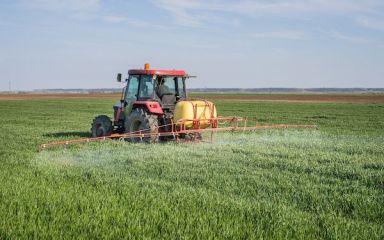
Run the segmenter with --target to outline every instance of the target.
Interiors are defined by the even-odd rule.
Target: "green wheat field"
[[[269,123],[318,124],[318,129],[298,129],[260,130],[252,132],[236,133],[229,132],[218,134],[214,143],[181,143],[135,144],[117,140],[82,144],[39,151],[38,145],[47,142],[88,137],[91,121],[96,115],[105,114],[112,116],[112,105],[117,99],[102,98],[96,99],[50,99],[0,100],[0,239],[74,239],[298,239],[384,239],[384,103],[295,102],[224,99],[215,100],[220,116],[248,116],[252,122]]]

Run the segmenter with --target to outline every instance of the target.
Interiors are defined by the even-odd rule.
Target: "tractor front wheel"
[[[149,143],[158,142],[159,138],[156,134],[158,133],[158,119],[156,115],[149,114],[148,112],[143,109],[134,109],[129,115],[126,119],[125,124],[125,133],[142,134],[154,134],[152,135],[147,135],[143,137],[132,137],[128,138],[128,141],[135,142],[144,142]]]
[[[91,129],[92,135],[92,137],[97,137],[108,136],[112,134],[113,128],[112,123],[109,117],[104,115],[99,115],[101,116],[97,116],[93,121]]]

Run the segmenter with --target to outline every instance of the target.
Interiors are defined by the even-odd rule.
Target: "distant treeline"
[[[316,93],[339,92],[337,93],[344,92],[346,93],[351,92],[384,92],[384,88],[190,88],[188,92],[192,92],[201,93],[199,92],[208,93],[296,93],[300,92],[305,93]],[[55,93],[107,93],[111,93],[120,92],[123,90],[119,88],[101,88],[97,89],[37,89],[32,92]]]

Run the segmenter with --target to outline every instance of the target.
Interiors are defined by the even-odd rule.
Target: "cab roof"
[[[179,76],[186,77],[187,75],[187,73],[183,70],[159,70],[151,69],[147,70],[143,69],[132,69],[128,71],[129,76],[130,75],[153,75],[172,76]]]

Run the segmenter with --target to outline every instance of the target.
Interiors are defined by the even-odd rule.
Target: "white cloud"
[[[199,9],[201,4],[200,1],[177,0],[155,0],[157,1],[152,1],[156,4],[155,5],[166,10],[167,11],[171,13],[174,18],[176,23],[179,25],[191,27],[196,27],[200,25],[203,17],[201,15],[197,14],[192,14],[190,11],[193,9]]]
[[[243,0],[241,1],[226,1],[216,5],[213,4],[209,6],[212,10],[216,10],[239,13],[246,14],[264,14],[268,13],[283,14],[297,13],[314,12],[342,13],[348,12],[363,11],[367,11],[371,9],[371,4],[362,4],[361,5],[362,1],[340,0],[336,1],[332,0],[310,0],[306,1],[292,0],[262,1],[251,1]]]
[[[341,40],[356,43],[361,43],[368,44],[377,43],[377,41],[363,37],[359,36],[354,36],[348,35],[335,31],[333,32],[331,32],[330,35],[332,38]]]
[[[129,18],[128,17],[109,15],[111,16],[106,16],[102,17],[102,19],[108,22],[113,23],[124,23],[138,27],[143,27],[152,26],[152,24],[148,22],[137,19]]]
[[[201,17],[202,16],[189,14],[186,10],[182,9],[168,8],[167,10],[171,12],[175,19],[178,24],[184,26],[196,27],[200,25],[201,23]]]
[[[161,25],[155,24],[135,18],[131,18],[123,16],[117,15],[109,15],[103,16],[101,9],[101,0],[21,0],[24,5],[31,8],[38,9],[53,11],[63,11],[70,12],[70,16],[81,19],[99,19],[111,23],[122,23],[137,27],[153,27],[161,29],[166,27]]]
[[[251,16],[255,15],[278,14],[287,15],[301,13],[299,14],[312,13],[340,14],[365,13],[377,12],[379,7],[384,7],[384,1],[380,0],[305,0],[277,0],[273,1],[255,0],[184,0],[151,0],[155,5],[170,12],[178,24],[189,26],[198,26],[208,19],[203,17],[202,12],[208,12],[212,15],[216,12],[225,12],[244,15],[243,14]]]
[[[107,15],[109,16],[105,16],[101,17],[101,19],[107,22],[112,23],[121,23],[130,25],[136,27],[147,27],[161,29],[165,29],[170,27],[163,26],[165,25],[156,24],[138,19],[125,17],[123,16],[111,15]]]
[[[300,40],[304,39],[304,33],[299,31],[289,31],[285,30],[283,31],[277,31],[267,32],[255,33],[251,34],[252,37],[257,38],[267,38],[276,39],[295,40]]]
[[[24,5],[32,8],[36,8],[46,10],[53,10],[57,11],[66,10],[78,12],[86,12],[95,11],[99,9],[100,7],[101,0],[21,0]]]
[[[369,17],[360,17],[357,19],[357,23],[361,26],[362,26],[366,28],[377,30],[384,31],[384,20],[371,18]]]

